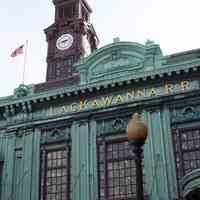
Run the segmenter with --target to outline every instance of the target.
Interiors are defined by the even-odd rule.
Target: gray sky
[[[199,24],[200,14],[200,0],[87,0],[93,9],[93,13],[91,20],[95,27],[101,42],[100,45],[101,46],[111,43],[114,37],[119,37],[123,41],[132,41],[144,44],[147,39],[153,40],[160,45],[165,55],[177,52],[198,48],[200,48],[199,40],[200,36],[200,28]],[[43,29],[49,26],[54,20],[54,8],[51,0],[20,0],[8,1],[2,0],[0,7],[0,18],[1,22],[0,31],[0,67],[1,71],[0,86],[0,96],[13,95],[13,91],[22,81],[23,56],[21,55],[14,59],[10,57],[11,52],[17,47],[29,40],[28,59],[25,80],[25,84],[44,82],[45,78],[46,66],[46,54],[47,46]]]

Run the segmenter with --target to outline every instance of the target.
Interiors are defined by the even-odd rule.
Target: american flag
[[[19,54],[23,54],[24,52],[23,51],[24,45],[22,45],[16,49],[12,52],[11,57],[15,57],[19,55]]]

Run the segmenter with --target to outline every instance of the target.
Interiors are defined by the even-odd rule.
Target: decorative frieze
[[[97,134],[98,136],[103,135],[109,134],[122,132],[124,133],[126,132],[126,128],[129,120],[130,120],[130,117],[128,116],[124,117],[119,117],[112,119],[106,119],[98,121],[97,122]]]
[[[185,106],[187,107],[172,110],[171,115],[171,119],[172,123],[179,123],[189,121],[195,121],[200,120],[200,107],[199,105],[197,106]]]
[[[63,128],[58,128],[46,129],[42,130],[41,135],[41,143],[50,143],[55,142],[64,141],[69,139],[70,129],[69,127],[61,127]]]
[[[18,123],[26,121],[26,122],[35,120],[39,120],[66,115],[68,114],[77,113],[99,109],[107,108],[116,106],[135,102],[139,102],[141,100],[150,100],[155,97],[159,97],[163,96],[172,95],[188,92],[199,88],[199,84],[197,80],[182,80],[178,81],[166,82],[159,85],[153,85],[143,86],[128,88],[124,90],[107,94],[94,96],[85,98],[85,97],[80,96],[80,98],[70,102],[68,101],[62,101],[62,103],[58,105],[48,103],[49,105],[44,106],[39,109],[33,109],[34,102],[31,101],[27,102],[22,102],[18,104],[12,104],[5,106],[2,110],[2,116],[6,119],[7,123],[12,124]]]
[[[62,106],[52,106],[46,111],[48,116],[49,117],[62,115],[72,113],[82,112],[90,110],[99,109],[122,104],[129,103],[135,101],[147,99],[160,96],[176,94],[176,93],[185,92],[195,89],[197,89],[199,86],[197,81],[193,81],[183,80],[182,81],[174,83],[167,83],[162,85],[156,86],[139,87],[127,89],[120,92],[108,94],[109,95],[96,96],[89,98],[84,98],[80,97],[80,100],[75,101],[70,103],[63,104]]]

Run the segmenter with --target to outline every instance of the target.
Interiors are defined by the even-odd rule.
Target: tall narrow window
[[[61,62],[60,62],[56,63],[55,67],[56,65],[56,71],[55,69],[56,73],[56,79],[60,79],[62,74],[61,75],[61,71],[63,67]]]
[[[130,151],[130,146],[128,145],[128,141],[124,139],[119,140],[101,141],[98,145],[98,163],[99,185],[99,200],[114,200],[135,199],[136,195],[136,171],[134,158]]]
[[[64,61],[64,65],[67,70],[66,72],[67,74],[72,72],[72,65],[74,64],[75,60],[74,56],[68,56]]]
[[[59,9],[59,18],[63,18],[64,16],[64,9],[65,8],[61,7]]]
[[[41,158],[41,200],[68,200],[70,195],[69,196],[70,190],[70,149],[66,147],[65,148],[51,149],[46,149],[42,151]]]
[[[200,128],[196,129],[192,128],[193,129],[175,129],[173,132],[174,147],[175,151],[176,162],[177,174],[177,178],[180,185],[181,182],[181,178],[188,173],[189,173],[194,170],[200,168]]]
[[[72,18],[73,17],[75,12],[75,8],[74,3],[71,3],[67,5],[64,7],[64,16],[67,18]]]
[[[73,64],[75,59],[74,56],[68,56],[64,61],[64,65],[68,66],[72,66]]]

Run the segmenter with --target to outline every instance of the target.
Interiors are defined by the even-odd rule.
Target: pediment
[[[145,46],[137,43],[125,42],[118,42],[106,46],[97,50],[97,51],[88,57],[82,59],[79,63],[74,66],[80,73],[82,83],[86,83],[102,81],[108,80],[110,79],[122,77],[132,73],[136,73],[143,70],[144,66],[145,58],[146,54],[146,50]]]
[[[127,53],[118,52],[114,52],[114,53],[109,54],[102,59],[97,62],[93,63],[89,69],[88,74],[89,78],[92,79],[96,77],[105,76],[109,74],[114,74],[119,72],[123,72],[126,70],[130,70],[128,69],[134,70],[142,68],[143,58],[138,56],[130,55]]]

